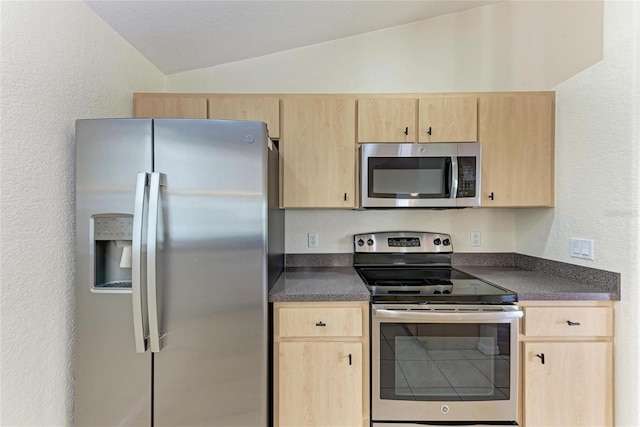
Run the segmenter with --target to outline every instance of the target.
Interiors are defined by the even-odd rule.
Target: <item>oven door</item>
[[[418,423],[467,422],[471,424],[496,423],[514,424],[517,416],[518,321],[524,313],[515,305],[460,305],[372,304],[372,426],[382,426],[390,422]]]

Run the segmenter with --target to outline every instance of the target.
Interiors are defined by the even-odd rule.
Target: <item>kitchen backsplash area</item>
[[[515,209],[473,209],[388,209],[352,210],[286,209],[285,214],[285,253],[290,254],[316,254],[353,253],[353,234],[397,230],[443,232],[451,235],[455,252],[513,252],[515,248]],[[309,247],[309,233],[317,233],[317,247]],[[478,246],[472,246],[471,232],[479,232]]]

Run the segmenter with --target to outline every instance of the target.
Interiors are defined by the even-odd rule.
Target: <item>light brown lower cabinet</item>
[[[338,302],[304,303],[274,303],[274,427],[302,427],[306,426],[329,427],[369,427],[369,381],[368,302]]]
[[[524,308],[521,339],[522,382],[521,395],[522,414],[520,424],[529,427],[549,427],[614,426],[613,375],[613,305],[609,302],[527,302],[518,304]]]

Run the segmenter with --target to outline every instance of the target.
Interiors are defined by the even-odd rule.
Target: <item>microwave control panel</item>
[[[476,197],[476,157],[458,157],[458,185],[457,196],[458,198],[465,197]]]

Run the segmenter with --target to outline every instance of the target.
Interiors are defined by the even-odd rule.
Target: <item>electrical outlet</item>
[[[315,232],[312,232],[308,233],[308,247],[311,248],[317,248],[318,246],[318,234]]]
[[[594,260],[594,244],[593,240],[586,239],[570,238],[570,256],[573,257]]]
[[[481,245],[481,232],[477,231],[471,231],[470,234],[470,246],[473,247],[480,247]]]

